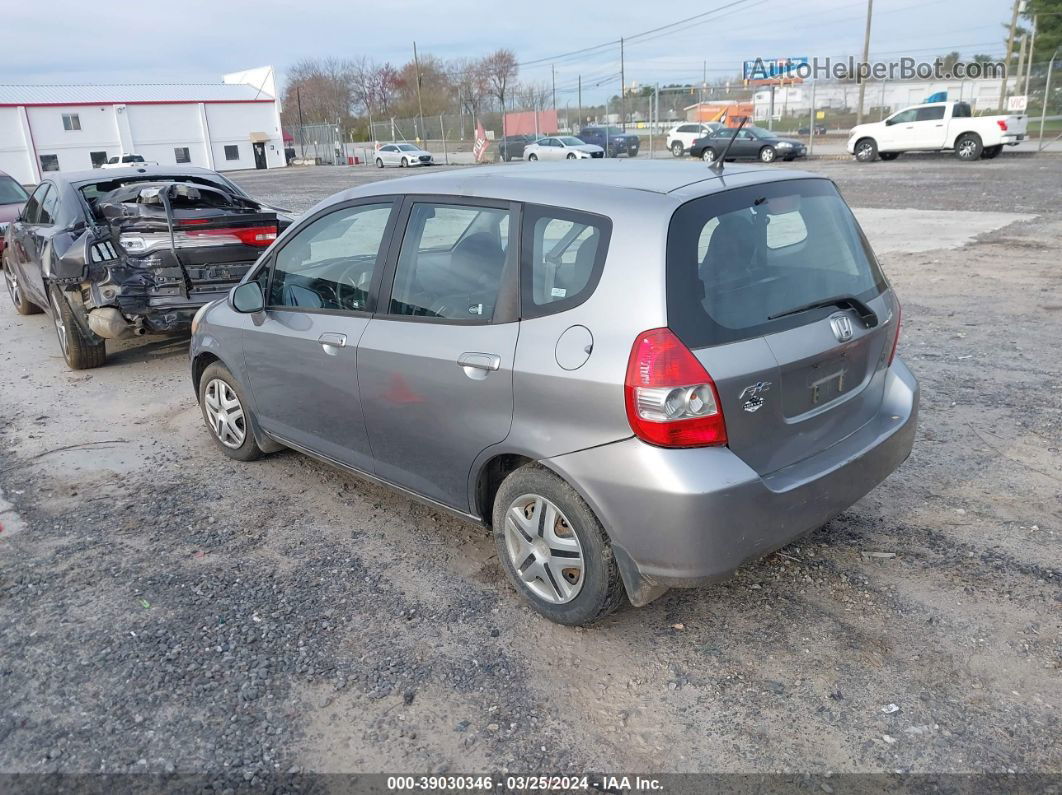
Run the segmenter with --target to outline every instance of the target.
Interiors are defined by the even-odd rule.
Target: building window
[[[64,130],[69,131],[81,131],[81,126],[79,116],[78,114],[68,114],[64,113],[62,116]]]
[[[99,168],[107,162],[107,153],[104,151],[94,151],[90,153],[91,162],[93,168]]]
[[[225,145],[224,147],[225,159],[231,161],[238,160],[240,159],[239,150],[237,145]]]
[[[191,162],[189,147],[177,147],[174,149],[175,155],[175,159],[178,164]]]
[[[40,165],[42,171],[59,171],[59,165],[58,156],[53,154],[40,155]]]

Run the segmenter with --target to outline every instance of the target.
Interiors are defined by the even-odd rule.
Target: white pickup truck
[[[1027,115],[972,116],[970,104],[964,102],[949,101],[918,105],[903,109],[879,122],[858,125],[852,129],[846,148],[861,162],[871,162],[877,159],[892,160],[907,151],[952,151],[960,160],[969,161],[994,158],[1001,152],[1004,145],[1015,145],[1025,138],[1028,121]]]

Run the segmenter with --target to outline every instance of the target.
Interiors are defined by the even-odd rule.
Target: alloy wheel
[[[868,142],[864,142],[859,145],[856,152],[857,159],[864,161],[871,159],[873,152],[873,145]]]
[[[50,297],[52,308],[53,321],[55,325],[62,351],[67,355],[69,343],[68,332],[64,322],[58,296],[56,291],[52,289]]]
[[[959,156],[963,159],[973,159],[976,151],[976,142],[969,138],[961,140],[959,147]]]
[[[205,410],[212,430],[220,442],[227,447],[237,449],[243,445],[247,431],[245,415],[240,401],[235,392],[227,382],[215,378],[209,382],[205,391]]]
[[[770,147],[765,147],[760,154],[760,161],[767,163],[772,162],[775,158],[776,154],[774,149]]]
[[[584,581],[585,567],[581,545],[573,527],[559,507],[541,495],[525,494],[514,500],[506,511],[504,528],[506,545],[510,561],[517,575],[531,592],[547,603],[562,604],[572,601],[580,592]]]
[[[707,163],[712,163],[715,161],[716,157],[714,150],[710,149],[705,149],[702,155],[702,160]]]
[[[21,290],[18,283],[17,278],[13,272],[11,272],[7,266],[4,266],[3,272],[7,286],[12,302],[16,307],[20,307],[22,302]]]

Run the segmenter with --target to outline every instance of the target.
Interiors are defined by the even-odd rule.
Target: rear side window
[[[522,266],[522,300],[524,317],[536,317],[573,308],[587,299],[597,285],[606,258],[611,231],[611,221],[604,217],[587,213],[543,206],[526,206],[523,217]]]
[[[26,201],[28,197],[22,186],[9,176],[4,175],[0,177],[0,204],[9,204],[22,203]]]
[[[669,327],[691,348],[716,345],[768,334],[805,324],[836,311],[836,306],[778,318],[786,311],[827,298],[850,295],[867,302],[885,290],[887,284],[851,212],[831,182],[819,179],[783,181],[727,191],[688,202],[675,212],[669,228],[667,255],[667,298]]]

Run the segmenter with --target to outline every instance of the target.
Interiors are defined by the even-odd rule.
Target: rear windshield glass
[[[690,347],[703,347],[764,335],[805,324],[836,311],[836,306],[770,319],[795,308],[835,296],[853,296],[867,302],[885,290],[886,282],[852,214],[832,183],[821,179],[782,181],[727,191],[691,201],[677,210],[670,223],[667,254],[668,325]]]

